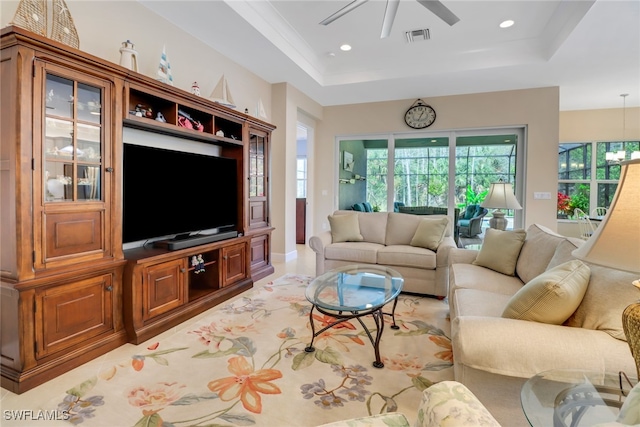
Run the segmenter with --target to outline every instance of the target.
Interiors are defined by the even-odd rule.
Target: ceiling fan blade
[[[322,25],[327,25],[331,23],[341,17],[358,7],[367,2],[369,0],[355,0],[319,23]]]
[[[390,34],[391,30],[396,14],[400,0],[387,0],[381,33],[381,38],[387,38]]]
[[[458,22],[460,19],[452,12],[438,0],[417,0],[421,5],[428,9],[437,16],[451,26]]]

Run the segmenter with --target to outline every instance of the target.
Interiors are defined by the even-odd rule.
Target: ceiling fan
[[[460,19],[438,0],[416,0],[423,6],[429,10],[441,19],[451,26],[458,22]],[[387,0],[381,34],[381,38],[389,37],[400,0]],[[323,25],[327,25],[370,0],[355,0],[319,23]]]

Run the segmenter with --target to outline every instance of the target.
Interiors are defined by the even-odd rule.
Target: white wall
[[[474,129],[515,126],[527,126],[528,140],[525,173],[525,227],[533,223],[539,223],[556,230],[556,200],[533,200],[533,192],[548,192],[555,195],[557,188],[557,153],[559,129],[559,109],[558,105],[559,89],[555,87],[546,88],[429,98],[423,100],[436,110],[437,120],[428,130]],[[321,231],[323,223],[335,207],[336,194],[335,174],[339,160],[336,156],[335,136],[358,135],[391,132],[412,132],[403,121],[403,114],[416,99],[398,101],[328,107],[324,107],[324,118],[319,126],[315,149],[316,185],[314,191],[316,198],[314,233]]]
[[[265,81],[152,12],[136,1],[79,1],[67,0],[67,4],[79,35],[81,50],[114,63],[119,63],[121,43],[128,39],[133,42],[138,53],[138,71],[143,74],[155,78],[162,50],[164,45],[173,71],[174,86],[189,91],[194,81],[198,82],[203,97],[208,97],[223,74],[227,80],[238,111],[244,111],[247,107],[250,114],[254,114],[257,103],[261,98],[267,114],[271,118],[271,85]],[[8,25],[14,17],[18,2],[11,0],[0,0],[0,24],[3,28]]]

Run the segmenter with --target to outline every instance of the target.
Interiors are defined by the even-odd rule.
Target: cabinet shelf
[[[235,140],[231,138],[221,137],[205,133],[190,129],[182,128],[171,124],[159,122],[152,119],[131,116],[122,120],[125,126],[142,130],[189,139],[212,144],[229,144],[239,146],[243,144],[243,140]]]
[[[127,98],[127,104],[128,108],[123,119],[125,125],[155,132],[164,133],[210,143],[225,143],[243,145],[243,122],[226,117],[221,110],[218,115],[214,107],[215,103],[211,102],[210,108],[200,108],[185,100],[179,102],[157,94],[151,89],[146,90],[135,88],[130,86]],[[180,126],[178,122],[186,116],[192,120],[186,120],[192,128]],[[160,112],[165,121],[157,119]],[[203,127],[199,130],[194,127],[199,124]]]

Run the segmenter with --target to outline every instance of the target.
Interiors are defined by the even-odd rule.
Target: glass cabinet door
[[[251,198],[265,196],[265,172],[264,168],[265,162],[265,138],[259,135],[251,134],[250,138],[249,155],[249,175],[250,179],[249,196]]]
[[[102,188],[103,115],[102,113],[103,88],[82,83],[52,74],[47,73],[45,93],[44,157],[43,192],[45,202],[101,201],[103,197]]]
[[[257,130],[252,129],[249,133],[249,169],[248,173],[249,177],[249,227],[254,229],[264,227],[268,225],[268,172],[268,138],[267,134]]]

